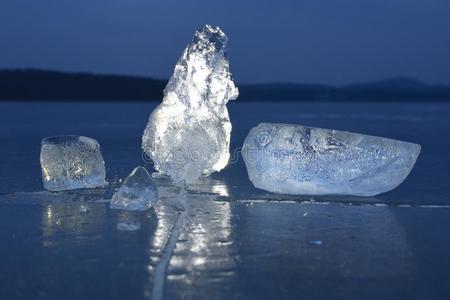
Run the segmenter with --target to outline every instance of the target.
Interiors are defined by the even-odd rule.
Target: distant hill
[[[51,71],[33,70],[5,70],[0,72],[0,99],[7,100],[150,100],[154,100],[161,99],[167,81],[163,80],[148,78],[128,76],[112,75],[100,75],[85,73],[71,73]]]
[[[46,100],[53,101],[74,100],[135,101],[161,101],[163,94],[163,90],[168,80],[157,79],[142,77],[114,75],[102,75],[86,73],[72,73],[27,69],[25,70],[6,70],[0,71],[0,100]],[[442,85],[429,85],[410,78],[399,77],[374,82],[354,84],[340,87],[316,84],[300,84],[278,83],[238,85],[240,92],[239,101],[246,101],[450,101],[450,87]]]

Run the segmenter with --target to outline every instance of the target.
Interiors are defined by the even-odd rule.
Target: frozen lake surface
[[[233,127],[231,144],[233,161],[225,170],[200,183],[181,190],[163,179],[158,180],[160,200],[155,208],[143,213],[126,213],[109,209],[108,200],[124,178],[138,165],[151,166],[142,154],[140,146],[142,133],[150,113],[158,103],[45,103],[0,103],[0,272],[0,299],[322,299],[450,299],[450,172],[450,118],[450,103],[426,103],[242,103],[238,101],[228,104]],[[410,176],[395,191],[372,198],[344,197],[313,197],[278,195],[255,189],[248,179],[239,149],[248,131],[261,122],[281,122],[344,130],[392,138],[422,144],[422,152]],[[39,162],[40,140],[44,137],[59,134],[76,134],[95,138],[101,145],[110,187],[104,190],[51,193],[43,191]]]

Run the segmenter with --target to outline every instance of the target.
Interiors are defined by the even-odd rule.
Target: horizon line
[[[313,82],[276,81],[258,82],[253,83],[249,82],[237,82],[237,85],[248,86],[271,85],[298,85],[321,86],[336,88],[343,88],[358,85],[364,85],[396,80],[403,80],[418,83],[416,84],[426,85],[430,87],[437,86],[444,86],[450,88],[450,84],[440,83],[431,83],[409,76],[398,75],[394,76],[386,77],[369,81],[358,81],[346,84],[333,84]],[[147,79],[159,81],[168,81],[170,78],[160,78],[143,75],[119,73],[107,73],[91,71],[78,71],[54,69],[47,69],[31,67],[18,67],[16,68],[0,68],[0,72],[39,72],[56,73],[72,75],[104,76],[121,77],[125,77],[139,79]]]

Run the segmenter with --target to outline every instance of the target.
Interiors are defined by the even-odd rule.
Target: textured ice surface
[[[113,209],[119,209],[135,211],[140,210],[145,210],[151,208],[158,198],[157,187],[147,171],[144,167],[138,166],[132,172],[124,181],[122,185],[117,192],[113,195],[110,206]]]
[[[420,145],[391,139],[335,130],[308,127],[300,125],[261,123],[250,131],[244,142],[243,155],[249,176],[255,187],[276,193],[318,195],[323,194],[345,194],[365,196],[373,196],[394,189],[407,177],[414,165],[421,149]]]
[[[51,191],[57,191],[78,189],[103,187],[107,185],[105,178],[105,166],[98,142],[95,140],[87,137],[71,135],[65,136],[56,136],[43,139],[41,143],[41,150],[40,159],[44,188]]]
[[[193,40],[184,51],[176,66],[173,74],[164,91],[163,101],[152,113],[143,135],[142,144],[143,149],[153,161],[156,170],[162,173],[167,174],[176,182],[194,182],[201,176],[223,169],[228,164],[231,127],[226,104],[229,100],[237,99],[238,91],[233,83],[226,54],[227,37],[220,29],[206,25],[201,29],[196,31]]]

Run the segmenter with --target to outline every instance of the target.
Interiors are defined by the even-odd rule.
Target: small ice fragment
[[[142,138],[142,147],[145,152],[153,161],[156,170],[171,177],[176,182],[192,183],[202,176],[206,176],[225,167],[228,163],[230,155],[229,150],[230,141],[231,125],[226,105],[228,101],[236,99],[238,95],[238,90],[235,86],[230,73],[226,46],[228,38],[219,28],[207,25],[195,32],[194,38],[184,51],[176,65],[174,72],[164,91],[163,101],[151,114]]]
[[[146,210],[152,207],[158,199],[157,188],[152,178],[144,167],[138,166],[132,172],[124,181],[122,185],[119,189],[113,196],[111,201],[110,208],[115,209],[120,209],[133,211],[142,210]]]
[[[242,152],[250,179],[255,187],[277,193],[313,195],[330,194],[338,194],[364,196],[372,196],[392,190],[404,181],[414,166],[421,149],[420,145],[391,139],[335,130],[316,128],[299,125],[262,123],[252,129],[245,140]]]
[[[309,242],[311,243],[309,244],[316,245],[321,245],[324,243],[320,240],[313,240]]]
[[[119,222],[117,225],[117,229],[120,231],[135,231],[140,229],[141,227],[141,223],[138,221],[122,221],[124,222]]]
[[[87,137],[72,135],[56,136],[44,138],[41,143],[40,161],[44,188],[50,191],[58,191],[78,189],[95,188],[104,187],[108,184],[105,180],[105,164],[97,141]]]
[[[83,205],[81,205],[80,208],[80,213],[84,214],[88,213],[89,210],[87,206]]]
[[[306,217],[308,214],[308,212],[305,212],[303,215],[303,217]]]

